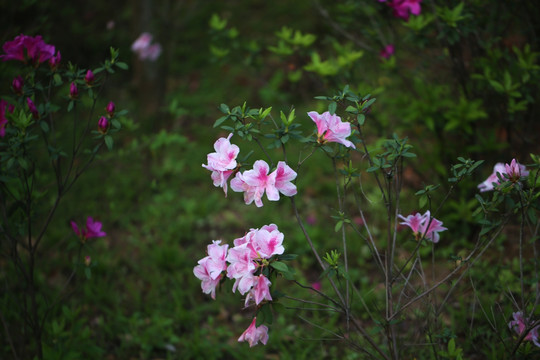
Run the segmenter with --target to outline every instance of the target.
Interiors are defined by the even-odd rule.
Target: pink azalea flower
[[[92,217],[88,217],[85,228],[79,228],[77,224],[73,221],[71,221],[71,226],[74,232],[84,241],[91,238],[95,238],[102,237],[106,236],[106,233],[101,230],[103,224],[97,221],[94,221]]]
[[[206,294],[210,294],[215,301],[215,296],[216,288],[222,277],[221,273],[217,278],[213,279],[208,268],[208,264],[210,257],[208,256],[198,261],[198,265],[194,267],[193,271],[195,276],[202,281],[201,285],[202,291]]]
[[[411,228],[416,239],[418,240],[424,237],[428,239],[434,243],[438,243],[440,239],[439,233],[448,229],[442,226],[443,222],[435,218],[431,218],[429,209],[423,216],[418,213],[404,217],[402,215],[398,215],[398,217],[405,221],[400,223],[401,225],[405,225]]]
[[[160,43],[151,44],[153,37],[150,33],[144,32],[134,42],[131,47],[132,51],[138,55],[140,60],[146,60],[155,61],[160,56],[162,49]]]
[[[236,192],[244,192],[244,202],[249,205],[254,201],[257,207],[263,207],[262,198],[265,192],[269,201],[278,201],[280,197],[279,193],[288,196],[294,196],[297,192],[296,186],[291,181],[295,179],[297,175],[284,161],[279,161],[276,170],[269,174],[269,165],[263,160],[257,160],[254,164],[252,170],[248,170],[242,173],[237,173],[235,178],[231,182],[231,188]]]
[[[212,244],[208,245],[207,249],[209,260],[207,260],[207,266],[208,272],[211,278],[215,280],[221,275],[221,273],[227,269],[226,259],[227,255],[228,245],[226,244],[220,246],[221,240],[214,240]]]
[[[227,269],[227,278],[235,279],[235,283],[233,286],[233,291],[234,293],[238,287],[239,292],[243,295],[251,289],[255,278],[253,274],[256,269],[256,265],[252,257],[252,251],[246,244],[239,246],[237,246],[229,250],[226,260],[230,263]]]
[[[515,332],[519,336],[521,336],[531,322],[530,323],[530,319],[526,319],[521,311],[513,312],[513,319],[508,324],[509,328]],[[531,341],[538,347],[540,347],[540,337],[539,339],[540,324],[531,329],[525,337],[524,340],[527,341]]]
[[[279,192],[286,196],[293,196],[297,194],[297,189],[295,185],[291,181],[297,177],[297,173],[293,170],[283,161],[279,161],[276,170],[274,171],[275,175],[275,182],[274,186]]]
[[[490,191],[494,189],[494,184],[500,184],[499,177],[498,179],[497,173],[500,173],[503,178],[504,178],[503,174],[505,174],[506,168],[505,170],[505,165],[502,163],[497,163],[494,167],[493,172],[484,182],[478,185],[478,190],[479,188],[480,192]]]
[[[254,282],[253,291],[254,300],[256,305],[258,305],[264,300],[272,301],[270,293],[269,287],[271,283],[268,278],[261,274],[261,275],[257,276]]]
[[[515,183],[520,181],[521,177],[523,177],[528,176],[529,172],[527,171],[525,166],[520,164],[514,159],[512,159],[511,164],[505,164],[505,177],[510,181]]]
[[[448,229],[442,226],[443,222],[435,218],[431,218],[429,209],[425,214],[425,219],[420,231],[422,235],[423,233],[425,237],[430,240],[434,243],[438,243],[440,238],[439,233]]]
[[[315,290],[320,291],[322,287],[321,282],[317,281],[313,283],[312,282],[311,287]]]
[[[263,207],[262,198],[266,190],[267,198],[273,201],[279,200],[279,193],[275,186],[275,173],[269,175],[269,165],[263,160],[257,160],[254,164],[252,170],[248,170],[243,173],[237,173],[236,177],[231,182],[231,188],[236,192],[244,192],[244,202],[249,205],[254,201],[257,207]]]
[[[308,116],[316,123],[318,141],[321,145],[327,142],[337,142],[342,144],[347,147],[355,148],[355,145],[350,141],[345,139],[351,135],[351,125],[347,122],[342,122],[340,117],[336,115],[332,115],[328,112],[321,114],[313,111],[308,113]]]
[[[420,234],[420,230],[425,219],[425,216],[424,216],[419,213],[415,213],[414,215],[408,215],[406,218],[401,215],[398,215],[398,217],[405,221],[399,224],[409,226],[415,235]]]
[[[215,187],[223,187],[226,196],[227,194],[227,181],[234,171],[237,165],[236,159],[240,150],[238,146],[230,143],[230,139],[233,135],[232,133],[226,138],[219,138],[214,144],[214,148],[216,152],[207,155],[207,160],[208,164],[201,165],[212,172],[211,177]]]
[[[521,177],[529,176],[529,171],[527,171],[525,166],[520,164],[519,164],[514,158],[510,164],[497,163],[494,167],[493,172],[485,181],[478,185],[478,189],[482,192],[490,191],[494,189],[494,185],[501,184],[497,173],[501,175],[502,179],[507,179],[515,183],[520,181]]]
[[[5,128],[8,122],[6,114],[7,110],[8,111],[13,114],[14,109],[13,105],[7,103],[4,99],[0,99],[0,137],[4,137],[5,135]]]
[[[379,55],[381,58],[388,59],[394,54],[394,45],[392,44],[388,44],[390,45],[386,45],[380,52]]]
[[[264,324],[256,328],[256,316],[250,325],[238,339],[239,342],[247,341],[250,345],[250,347],[257,345],[259,341],[266,346],[268,339],[268,329]]]
[[[277,228],[273,230],[262,229],[258,230],[253,237],[251,244],[258,255],[263,258],[267,259],[275,255],[280,255],[284,253],[284,248],[282,244],[284,237],[283,233],[277,230]]]

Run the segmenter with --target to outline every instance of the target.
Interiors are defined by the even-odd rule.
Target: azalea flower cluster
[[[508,324],[509,328],[515,332],[520,337],[523,333],[531,323],[530,319],[526,319],[521,311],[513,312],[513,319]],[[523,340],[527,341],[531,341],[538,347],[540,347],[540,340],[539,335],[540,329],[540,325],[537,325],[530,330]]]
[[[25,62],[25,63],[29,61],[34,64],[38,65],[48,60],[51,67],[56,67],[61,58],[60,52],[55,54],[55,46],[45,43],[40,35],[33,37],[22,34],[15,37],[14,41],[7,41],[2,48],[6,54],[0,56],[3,61],[14,60]]]
[[[71,226],[75,234],[80,238],[83,243],[87,240],[91,238],[95,238],[102,237],[106,236],[106,233],[102,229],[102,223],[94,220],[92,217],[88,217],[86,223],[85,227],[79,227],[75,221],[71,221]]]
[[[419,240],[425,237],[427,239],[434,243],[438,243],[440,238],[439,233],[443,231],[447,230],[447,228],[443,227],[443,222],[431,216],[429,209],[425,214],[422,215],[419,213],[412,214],[405,217],[401,215],[398,215],[399,218],[405,221],[399,224],[410,227],[414,234],[416,240]]]
[[[130,49],[137,54],[140,60],[146,60],[155,61],[160,55],[162,51],[161,44],[157,43],[152,44],[153,37],[150,33],[144,32],[135,40]]]
[[[216,288],[224,277],[235,280],[231,291],[245,295],[245,308],[253,303],[258,305],[265,301],[272,301],[270,290],[271,282],[267,277],[270,263],[274,261],[273,257],[284,253],[283,241],[284,236],[275,224],[270,224],[257,229],[252,229],[244,236],[234,240],[234,247],[229,249],[227,244],[221,245],[221,240],[214,240],[207,248],[207,256],[200,260],[193,270],[195,276],[202,281],[201,286],[203,292],[210,295],[215,300]],[[256,327],[256,317],[251,324],[237,341],[248,341],[251,347],[260,341],[265,345],[268,338],[268,328],[263,325]]]
[[[247,205],[255,201],[256,207],[263,207],[262,197],[265,193],[269,201],[278,201],[280,198],[280,193],[286,196],[294,196],[297,192],[296,186],[291,182],[296,178],[297,174],[283,161],[278,162],[276,169],[270,173],[270,166],[263,160],[258,160],[253,164],[253,169],[242,172],[237,171],[238,165],[236,159],[240,150],[237,145],[231,144],[230,139],[233,134],[229,134],[228,138],[220,138],[214,144],[215,152],[207,155],[207,160],[208,164],[201,165],[212,172],[211,177],[215,187],[223,187],[226,197],[228,188],[227,181],[236,170],[235,178],[231,179],[230,186],[234,192],[244,192],[244,200]]]
[[[408,21],[410,14],[417,15],[421,14],[421,8],[420,4],[423,0],[377,0],[380,2],[385,2],[393,9],[393,13],[395,17],[403,19]]]
[[[484,192],[493,190],[495,186],[501,183],[499,178],[496,174],[500,174],[500,176],[503,180],[505,179],[514,183],[518,183],[524,177],[528,176],[529,172],[524,165],[519,164],[516,159],[512,159],[510,164],[497,163],[493,168],[493,172],[485,181],[478,185],[479,192]]]

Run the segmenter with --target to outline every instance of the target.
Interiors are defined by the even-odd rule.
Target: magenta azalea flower
[[[420,4],[422,0],[392,0],[386,4],[393,9],[393,13],[395,17],[403,19],[408,21],[410,14],[417,15],[421,14],[421,8]]]
[[[350,141],[345,139],[351,135],[351,125],[347,122],[342,122],[340,117],[336,115],[332,115],[328,112],[321,114],[314,111],[308,112],[308,116],[316,123],[317,129],[317,138],[318,143],[323,144],[327,142],[337,142],[342,144],[347,147],[355,148],[355,145]]]
[[[16,76],[12,82],[12,87],[15,94],[19,95],[19,96],[23,94],[23,89],[24,81],[22,77],[20,76]]]
[[[35,119],[39,119],[40,115],[38,110],[34,103],[29,96],[27,99],[27,105],[34,118]]]
[[[247,341],[250,345],[250,347],[257,345],[259,341],[266,346],[268,339],[268,329],[264,324],[256,328],[256,317],[255,317],[250,325],[238,339],[239,342]]]
[[[380,52],[379,55],[381,58],[388,59],[394,54],[394,45],[392,44],[388,44],[390,45],[386,45]]]
[[[55,53],[55,46],[47,44],[43,41],[41,36],[33,37],[21,34],[12,41],[5,42],[2,48],[4,49],[5,55],[0,55],[0,57],[3,61],[14,60],[25,62],[28,60],[38,64],[46,61],[54,57]]]
[[[107,234],[101,230],[103,224],[97,221],[94,221],[92,217],[88,217],[85,228],[79,228],[77,224],[73,221],[71,221],[71,226],[76,235],[80,237],[83,242],[90,238],[94,238],[103,237]]]
[[[404,217],[402,215],[398,215],[398,217],[405,221],[400,223],[401,225],[405,225],[411,228],[416,239],[419,240],[424,237],[428,239],[434,243],[438,243],[440,238],[439,233],[448,229],[442,226],[443,222],[435,218],[432,218],[429,209],[423,216],[418,213]]]

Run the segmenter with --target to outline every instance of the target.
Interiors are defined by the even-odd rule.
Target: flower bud
[[[90,256],[85,256],[84,262],[86,266],[90,266],[91,262],[92,261]]]
[[[87,85],[90,86],[92,85],[95,79],[95,77],[92,71],[90,70],[88,70],[84,79]]]
[[[28,97],[27,100],[27,104],[30,111],[35,119],[39,119],[40,115],[35,105],[31,99],[31,98]]]
[[[23,94],[23,87],[24,81],[22,77],[20,76],[16,76],[18,77],[15,77],[12,83],[12,87],[15,93],[20,96],[21,95]]]
[[[77,86],[75,83],[76,82],[72,82],[70,86],[70,97],[71,99],[75,99],[77,98],[79,94]]]
[[[114,115],[115,110],[115,106],[114,102],[110,101],[107,105],[106,108],[106,112],[107,112],[109,117],[112,118]]]
[[[109,121],[105,116],[101,116],[99,120],[98,121],[98,131],[103,134],[106,134],[108,130],[109,125]]]

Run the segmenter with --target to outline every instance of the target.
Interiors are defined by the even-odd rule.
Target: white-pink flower
[[[209,263],[210,257],[208,256],[198,261],[198,265],[194,267],[193,271],[195,276],[202,281],[201,285],[202,291],[206,294],[211,294],[212,299],[215,299],[215,294],[216,288],[222,277],[221,273],[217,278],[212,278],[212,275],[210,273],[209,266],[208,261]]]
[[[269,287],[271,283],[268,278],[261,274],[261,275],[257,276],[254,282],[254,285],[252,290],[254,299],[257,306],[264,300],[272,301],[270,293]]]
[[[268,339],[268,329],[264,324],[256,328],[256,316],[250,325],[238,339],[239,342],[247,341],[251,347],[255,346],[259,341],[266,346]]]
[[[256,266],[252,256],[252,251],[247,244],[244,244],[230,249],[226,259],[229,263],[227,270],[227,278],[235,279],[235,283],[233,286],[233,291],[234,293],[238,287],[239,292],[243,295],[251,289],[253,285],[254,277],[253,273],[255,272]]]
[[[138,55],[140,60],[146,60],[155,61],[160,56],[162,49],[160,43],[151,44],[153,37],[149,32],[143,32],[134,42],[130,49]]]
[[[208,164],[202,164],[203,167],[211,171],[212,171],[211,177],[213,181],[214,186],[223,188],[226,197],[227,195],[227,181],[234,171],[237,165],[236,159],[240,150],[238,146],[230,143],[230,139],[233,135],[232,133],[226,138],[219,138],[214,144],[214,148],[216,152],[207,155],[207,160]]]
[[[214,240],[212,244],[208,245],[207,249],[209,260],[206,261],[208,273],[212,279],[217,279],[221,273],[227,269],[226,259],[228,247],[228,244],[220,245],[221,240]]]
[[[267,259],[275,255],[280,255],[284,253],[284,248],[282,244],[284,238],[284,234],[277,230],[277,226],[275,229],[270,230],[267,228],[262,228],[255,233],[251,241],[251,245],[258,255],[263,258]]]
[[[351,124],[347,122],[342,122],[340,116],[331,114],[327,111],[319,115],[316,111],[312,111],[307,114],[315,123],[317,127],[317,132],[318,142],[322,144],[329,142],[335,142],[340,143],[347,147],[355,148],[355,145],[350,141],[345,139],[351,135]]]

